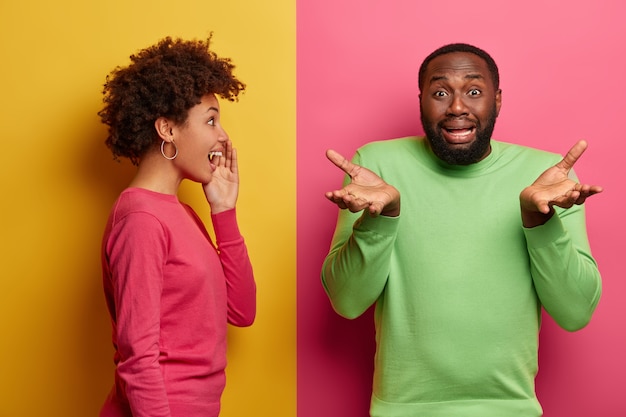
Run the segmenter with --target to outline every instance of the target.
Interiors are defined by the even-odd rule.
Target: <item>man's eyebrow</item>
[[[430,82],[431,84],[437,81],[443,80],[447,80],[448,78],[448,77],[444,75],[439,75],[441,76],[435,76],[431,77]]]
[[[468,74],[463,78],[468,79],[484,79],[483,75],[478,73],[474,74]]]
[[[479,73],[471,73],[464,76],[464,79],[470,80],[474,80],[475,79],[480,80],[485,79],[483,75]],[[430,80],[430,84],[434,83],[435,82],[443,80],[444,81],[448,80],[448,77],[445,75],[434,75]]]

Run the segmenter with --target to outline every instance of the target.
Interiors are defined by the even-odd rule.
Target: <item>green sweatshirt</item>
[[[588,323],[600,297],[602,281],[588,244],[583,206],[560,210],[544,225],[529,229],[522,227],[518,194],[545,170],[561,159],[558,155],[525,147],[493,141],[490,155],[478,163],[467,166],[448,166],[434,155],[423,138],[411,137],[371,143],[358,150],[353,162],[370,169],[399,190],[401,197],[400,217],[377,217],[341,210],[330,250],[322,268],[322,282],[335,310],[344,317],[355,318],[375,303],[376,350],[371,415],[375,417],[469,417],[538,417],[543,413],[535,394],[534,381],[537,371],[538,336],[542,305],[560,326],[570,331],[580,329]]]

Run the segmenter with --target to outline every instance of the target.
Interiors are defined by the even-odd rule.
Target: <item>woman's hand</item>
[[[232,142],[229,140],[224,143],[224,155],[214,157],[211,163],[214,168],[213,176],[210,182],[202,185],[207,200],[211,208],[212,215],[235,208],[238,196],[239,184],[239,180],[236,150],[232,147]]]

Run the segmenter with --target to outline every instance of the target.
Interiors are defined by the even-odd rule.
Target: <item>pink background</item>
[[[423,58],[434,49],[449,42],[469,42],[487,50],[500,66],[503,106],[493,135],[496,139],[533,146],[564,154],[577,139],[586,138],[591,146],[575,168],[582,180],[605,186],[605,192],[587,203],[589,238],[603,277],[603,296],[590,326],[574,334],[560,329],[546,315],[540,339],[540,371],[536,386],[546,417],[626,417],[625,385],[626,313],[626,284],[617,263],[623,256],[626,227],[623,219],[624,171],[622,161],[626,148],[623,132],[626,95],[626,6],[620,0],[606,1],[526,1],[517,6],[498,0],[430,2],[401,0],[330,0],[299,1],[297,7],[298,324],[298,417],[364,417],[367,413],[371,386],[373,331],[371,312],[351,322],[334,314],[320,285],[319,272],[335,226],[336,208],[324,199],[323,193],[340,185],[343,174],[325,160],[324,151],[331,147],[351,157],[358,146],[370,141],[422,133],[418,111],[417,70]]]

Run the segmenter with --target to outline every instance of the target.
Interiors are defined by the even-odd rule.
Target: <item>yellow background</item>
[[[96,114],[101,105],[101,90],[106,74],[117,65],[127,65],[129,55],[167,36],[204,39],[213,30],[213,48],[219,55],[232,58],[237,76],[249,86],[238,103],[222,102],[222,121],[239,152],[242,185],[238,208],[240,224],[249,248],[258,285],[258,319],[250,329],[229,328],[229,361],[222,416],[292,416],[296,415],[295,356],[295,0],[202,1],[114,0],[95,2],[72,0],[34,2],[3,0],[0,6],[0,115],[2,123],[0,159],[1,202],[0,283],[0,417],[43,416],[81,417],[95,416],[113,381],[110,329],[102,295],[99,259],[101,233],[111,204],[135,171],[128,162],[115,163],[103,143],[106,132]],[[178,197],[191,204],[206,221],[210,215],[198,184],[184,183]]]

